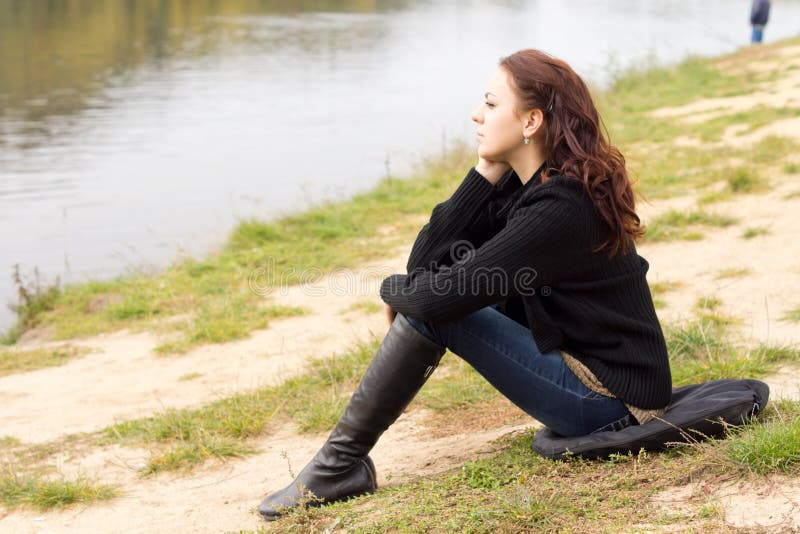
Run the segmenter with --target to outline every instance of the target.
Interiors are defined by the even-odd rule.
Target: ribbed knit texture
[[[657,318],[645,276],[650,265],[633,248],[625,255],[619,254],[609,261],[605,251],[593,254],[592,249],[604,241],[609,227],[599,218],[580,181],[564,177],[553,177],[543,185],[539,171],[525,184],[510,170],[495,186],[472,167],[451,198],[437,205],[416,239],[407,263],[408,275],[391,275],[381,282],[380,297],[395,310],[413,318],[435,322],[453,321],[489,305],[503,303],[502,310],[516,321],[528,326],[541,353],[564,349],[586,366],[615,397],[644,410],[666,407],[671,398],[671,377],[665,341]]]

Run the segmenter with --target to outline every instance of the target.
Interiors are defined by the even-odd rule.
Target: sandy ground
[[[238,342],[197,348],[182,356],[162,357],[152,352],[158,341],[154,335],[117,332],[71,343],[92,348],[92,352],[63,366],[0,378],[0,434],[31,443],[50,441],[69,434],[100,429],[116,421],[144,416],[168,407],[197,406],[238,391],[279,382],[302,371],[309,357],[327,356],[374,336],[382,338],[388,328],[383,314],[348,309],[356,302],[369,301],[382,305],[377,292],[381,277],[404,269],[408,246],[387,253],[387,258],[345,275],[329,276],[310,286],[297,286],[269,297],[273,303],[304,306],[312,310],[308,315],[272,320],[270,327]],[[239,460],[209,464],[188,475],[162,475],[144,478],[138,472],[150,454],[145,450],[116,447],[89,450],[74,460],[65,455],[56,466],[65,475],[85,474],[123,487],[127,494],[110,502],[45,513],[28,510],[0,513],[0,532],[93,532],[111,529],[121,532],[214,532],[256,528],[262,524],[253,510],[263,494],[291,482],[287,459],[296,473],[327,437],[301,435],[288,425],[255,443],[261,453]],[[800,343],[800,326],[780,318],[800,303],[800,196],[783,197],[800,189],[797,175],[770,174],[771,190],[766,193],[736,196],[707,209],[739,218],[740,223],[725,229],[708,229],[704,240],[640,245],[638,252],[650,261],[649,282],[680,281],[684,285],[660,297],[667,305],[657,312],[664,323],[686,319],[698,297],[714,295],[722,300],[724,312],[739,319],[738,332],[746,342]],[[382,484],[393,484],[420,474],[442,471],[493,449],[492,439],[537,424],[529,419],[488,429],[456,429],[442,436],[421,431],[425,409],[412,409],[382,437],[373,454]],[[768,486],[740,484],[709,489],[686,486],[665,490],[659,501],[671,507],[703,490],[725,510],[726,521],[733,527],[800,528],[800,480],[776,478]],[[656,112],[676,120],[695,121],[756,106],[794,106],[800,104],[800,70],[791,70],[781,81],[753,95],[702,101]],[[791,118],[740,136],[733,128],[721,142],[741,147],[774,133],[800,139],[800,121]],[[768,378],[774,396],[800,397],[800,380],[791,366]],[[687,190],[687,196],[641,205],[640,212],[645,222],[670,208],[691,209],[697,201]],[[771,68],[800,63],[800,48],[784,49]],[[770,233],[747,240],[741,237],[744,228],[766,227]],[[725,269],[747,269],[744,275],[719,278]],[[195,380],[180,380],[189,373],[201,373]],[[35,341],[28,347],[48,345]]]
[[[302,436],[289,426],[255,444],[264,452],[238,461],[230,461],[200,469],[190,475],[162,475],[144,479],[135,471],[146,459],[146,452],[112,448],[96,452],[82,460],[79,465],[71,465],[62,469],[65,474],[90,472],[104,480],[120,484],[128,490],[125,495],[107,503],[73,507],[62,511],[46,513],[31,511],[16,512],[0,519],[0,532],[48,532],[81,533],[104,531],[111,524],[114,532],[217,532],[256,529],[265,524],[258,516],[256,508],[264,493],[282,488],[293,480],[290,472],[297,473],[321,446],[328,435]],[[438,473],[495,451],[491,441],[501,436],[529,428],[534,422],[530,420],[522,424],[431,439],[420,429],[419,420],[427,415],[425,410],[416,410],[403,415],[384,435],[371,454],[378,470],[378,482],[381,487],[402,483],[418,473]]]

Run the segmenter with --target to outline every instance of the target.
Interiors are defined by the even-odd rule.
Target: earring
[[[525,145],[529,145],[530,143],[530,139],[528,137],[524,137],[524,143]]]

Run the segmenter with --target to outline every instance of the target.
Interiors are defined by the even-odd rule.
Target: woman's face
[[[516,149],[523,145],[523,128],[525,123],[522,118],[514,114],[519,101],[509,85],[509,74],[502,68],[497,68],[490,78],[487,87],[483,103],[471,113],[471,119],[477,123],[478,156],[491,161],[508,161],[511,153]]]

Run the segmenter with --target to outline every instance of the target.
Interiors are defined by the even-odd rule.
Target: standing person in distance
[[[763,31],[768,21],[770,8],[770,0],[753,0],[750,17],[750,23],[752,27],[751,40],[751,44],[761,44],[763,39]]]

